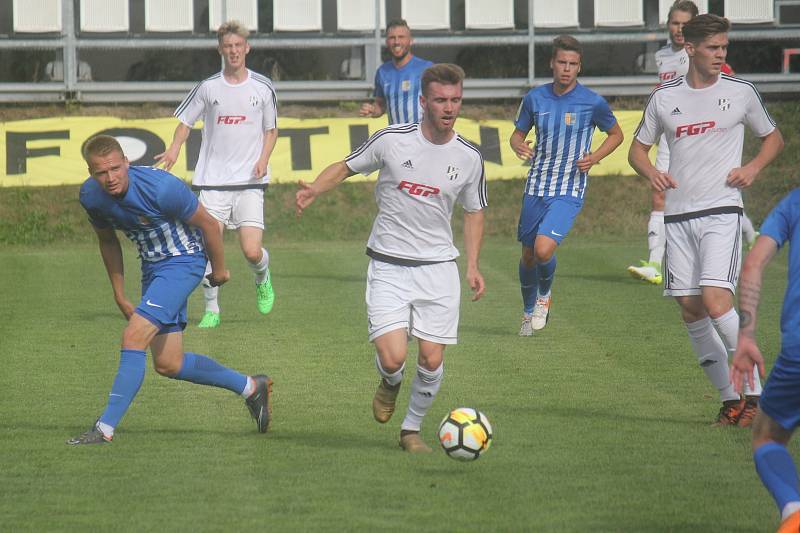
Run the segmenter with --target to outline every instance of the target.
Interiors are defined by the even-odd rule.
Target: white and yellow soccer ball
[[[463,407],[452,410],[442,421],[439,427],[439,440],[442,447],[449,457],[463,461],[472,461],[480,457],[491,445],[493,436],[492,429],[487,417],[476,409]]]

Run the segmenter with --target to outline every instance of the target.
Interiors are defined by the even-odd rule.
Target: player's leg
[[[753,431],[752,439],[756,469],[764,485],[772,495],[781,514],[782,522],[779,532],[786,531],[800,531],[800,485],[796,466],[787,448],[788,443],[795,427],[800,423],[800,362],[782,352],[778,357],[765,385],[761,406],[752,425]]]
[[[237,228],[241,250],[255,278],[256,296],[257,307],[260,313],[267,314],[272,310],[275,298],[269,270],[269,263],[270,257],[262,242],[264,226],[263,217],[263,191],[258,189],[238,191],[234,204],[232,217],[233,223]]]
[[[400,446],[406,451],[413,453],[429,453],[433,450],[425,443],[419,435],[423,419],[432,405],[439,390],[443,379],[443,356],[445,345],[425,340],[419,338],[419,352],[415,375],[412,381],[408,408],[404,419],[401,425],[400,440]]]
[[[663,280],[661,271],[665,247],[664,208],[664,192],[658,191],[653,191],[652,196],[652,202],[653,206],[648,223],[648,240],[649,256],[647,261],[642,260],[639,265],[632,265],[628,267],[628,271],[634,278],[642,280],[652,284],[660,284]]]
[[[531,323],[538,290],[538,270],[535,259],[534,246],[539,226],[548,208],[544,198],[526,194],[523,199],[518,226],[517,240],[522,244],[522,252],[519,264],[519,277],[523,307],[523,316],[519,336],[530,336],[534,333]]]
[[[199,201],[204,207],[219,223],[219,231],[221,235],[224,231],[226,221],[230,220],[231,212],[231,199],[230,192],[226,191],[218,191],[204,190],[200,192]],[[219,287],[212,287],[204,276],[202,284],[205,304],[205,310],[198,327],[203,328],[214,328],[220,326]],[[207,262],[205,275],[211,274],[211,265]]]
[[[402,329],[395,329],[379,336],[373,340],[376,350],[376,368],[380,377],[380,382],[373,398],[372,408],[374,419],[380,423],[386,423],[394,413],[397,396],[399,392],[405,371],[405,360],[407,355],[408,333],[404,326]]]

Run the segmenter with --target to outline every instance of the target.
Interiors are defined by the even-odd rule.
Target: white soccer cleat
[[[652,284],[661,284],[663,279],[659,269],[652,263],[642,261],[640,266],[629,266],[627,270],[632,277],[645,281]]]
[[[532,315],[524,314],[522,319],[521,328],[520,326],[519,336],[525,337],[526,336],[533,336],[533,329],[531,321],[532,321]]]
[[[536,302],[533,312],[531,323],[533,330],[537,331],[543,329],[546,325],[549,318],[549,310],[552,298],[549,294],[548,296],[538,296]]]

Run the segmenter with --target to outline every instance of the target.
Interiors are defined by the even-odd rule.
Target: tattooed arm
[[[733,358],[731,369],[731,380],[737,392],[741,392],[744,377],[750,386],[754,387],[753,367],[757,366],[762,379],[765,374],[763,357],[757,345],[755,338],[755,331],[757,312],[760,296],[764,268],[774,256],[777,250],[777,243],[771,238],[760,235],[750,253],[746,256],[739,284],[739,306],[740,324],[737,348]]]

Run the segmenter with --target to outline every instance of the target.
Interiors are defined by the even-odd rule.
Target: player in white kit
[[[667,19],[667,25],[670,37],[669,42],[655,53],[655,61],[658,68],[659,84],[687,75],[689,59],[684,47],[685,42],[682,30],[684,25],[698,14],[698,7],[690,0],[677,0],[670,8]],[[639,265],[630,265],[627,270],[633,277],[655,284],[661,284],[663,280],[661,272],[665,246],[664,207],[664,192],[653,190],[652,195],[652,209],[648,225],[648,240],[649,256],[647,260],[642,260]],[[665,173],[669,166],[669,147],[663,134],[658,143],[657,155],[655,167]],[[751,245],[755,241],[756,233],[752,223],[744,212],[742,218],[742,229],[745,242]],[[725,63],[722,68],[722,73],[733,74],[732,69]]]
[[[247,39],[249,32],[241,23],[229,20],[218,29],[219,50],[224,62],[223,70],[198,84],[177,108],[175,115],[180,121],[170,147],[155,158],[167,171],[175,164],[182,145],[188,138],[191,128],[198,119],[203,119],[203,134],[200,152],[191,187],[200,191],[199,201],[219,222],[220,233],[226,228],[237,230],[242,251],[255,277],[257,307],[260,313],[267,314],[273,309],[274,297],[269,270],[269,254],[262,244],[264,224],[263,209],[263,195],[269,181],[269,160],[278,137],[276,97],[272,82],[267,78],[246,68],[245,60],[250,48]],[[213,328],[220,324],[218,289],[204,282],[205,313],[198,327]]]
[[[423,72],[421,103],[424,111],[421,123],[393,125],[376,133],[344,160],[330,165],[310,184],[302,182],[295,198],[298,216],[321,194],[333,188],[355,173],[369,174],[379,170],[375,192],[378,210],[367,245],[367,253],[371,258],[368,269],[366,295],[369,337],[376,347],[376,364],[381,380],[373,401],[373,415],[379,423],[386,423],[393,414],[405,367],[409,334],[418,339],[419,351],[407,413],[401,425],[400,446],[411,453],[432,452],[419,435],[422,419],[432,404],[443,379],[443,353],[446,345],[456,344],[460,301],[459,273],[455,260],[459,254],[454,244],[450,222],[455,202],[463,205],[467,282],[474,292],[473,300],[479,299],[484,291],[484,281],[478,265],[487,195],[482,156],[477,148],[452,130],[461,108],[463,70],[455,65],[438,63]]]
[[[741,266],[741,189],[750,186],[761,170],[779,154],[783,146],[782,136],[763,104],[759,93],[751,83],[720,73],[727,53],[729,22],[721,17],[705,13],[690,20],[683,28],[689,62],[687,75],[662,84],[651,94],[629,152],[629,162],[640,175],[648,178],[655,190],[665,191],[666,250],[665,255],[665,295],[674,297],[679,305],[693,348],[706,375],[719,391],[723,403],[716,424],[748,426],[756,412],[761,385],[756,374],[754,386],[746,388],[744,400],[735,392],[729,378],[728,356],[736,350],[738,335],[738,315],[733,306],[733,297]],[[670,150],[668,172],[660,171],[649,162],[648,151],[663,132]],[[745,165],[741,164],[745,125],[762,140],[759,153]]]

